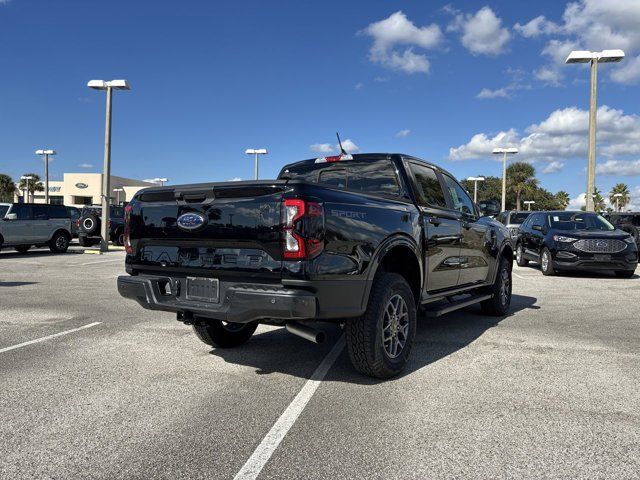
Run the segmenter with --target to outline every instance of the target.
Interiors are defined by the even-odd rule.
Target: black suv
[[[609,213],[603,215],[607,220],[619,229],[628,232],[634,237],[636,243],[640,248],[640,212],[622,212],[618,213],[615,212]]]
[[[618,229],[600,215],[591,212],[571,211],[533,212],[520,227],[520,231],[516,245],[516,261],[519,266],[526,266],[531,261],[539,262],[544,275],[551,275],[562,270],[613,270],[618,277],[632,278],[638,263],[638,250],[633,237],[626,232]]]
[[[99,206],[86,206],[82,208],[80,217],[77,221],[79,242],[81,246],[91,246],[100,243],[101,220],[102,208]],[[116,245],[124,246],[124,207],[111,205],[109,215],[109,240]]]

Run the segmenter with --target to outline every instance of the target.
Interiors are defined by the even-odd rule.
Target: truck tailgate
[[[177,271],[198,275],[209,275],[215,270],[215,277],[232,276],[256,277],[278,279],[281,275],[282,261],[281,254],[280,213],[282,197],[287,180],[276,181],[230,182],[144,189],[132,203],[129,235],[134,256],[128,261],[138,269]]]

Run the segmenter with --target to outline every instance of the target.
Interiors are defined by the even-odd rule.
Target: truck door
[[[5,243],[10,244],[17,244],[26,243],[32,240],[31,208],[29,204],[14,204],[6,215],[14,214],[17,215],[15,219],[4,221],[2,229]]]
[[[460,249],[461,229],[460,214],[450,209],[445,199],[444,191],[436,172],[427,165],[414,162],[408,162],[409,169],[414,178],[414,187],[421,214],[421,219],[423,234],[423,249],[425,253],[424,272],[425,279],[423,291],[432,292],[452,288],[457,285],[460,269]]]
[[[49,205],[40,204],[42,205],[34,204],[32,207],[32,236],[33,241],[40,242],[48,241],[50,237],[49,236],[51,232],[51,222],[49,218]]]
[[[457,181],[447,174],[442,174],[447,193],[454,209],[460,214],[462,240],[460,250],[460,276],[457,284],[462,286],[485,282],[489,274],[490,256],[490,249],[493,243],[490,230],[488,225],[479,221],[480,217],[474,204],[466,192]]]

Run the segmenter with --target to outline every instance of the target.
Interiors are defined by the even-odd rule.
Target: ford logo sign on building
[[[88,185],[85,183],[83,183],[80,182],[75,184],[75,186],[79,189],[84,189],[88,188]]]
[[[206,220],[204,216],[198,213],[189,212],[179,216],[177,219],[177,223],[178,227],[184,230],[188,231],[192,231],[198,229],[204,225]]]

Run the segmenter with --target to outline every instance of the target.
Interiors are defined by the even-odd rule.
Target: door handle
[[[441,223],[441,221],[436,217],[429,217],[427,222],[435,226],[439,226]]]

